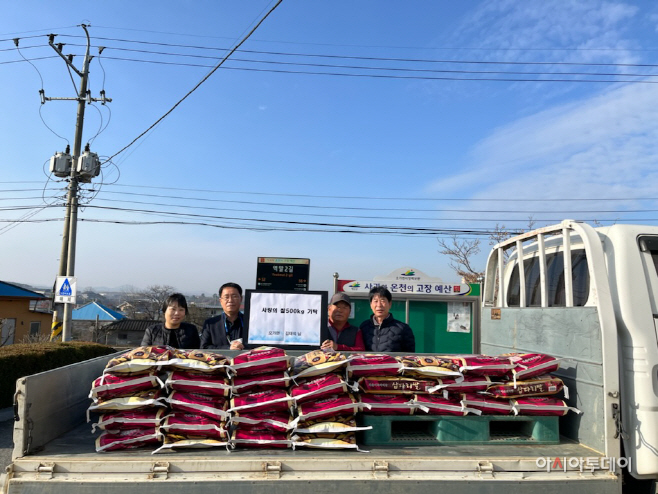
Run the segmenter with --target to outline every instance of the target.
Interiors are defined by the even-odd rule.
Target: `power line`
[[[365,61],[411,63],[483,65],[519,65],[560,66],[645,68],[657,68],[658,64],[621,63],[617,62],[576,62],[554,61],[524,61],[484,60],[440,59],[416,58],[384,57],[327,54],[255,50],[244,50],[235,50],[236,53],[290,57],[303,57]],[[96,37],[95,39],[112,41],[191,49],[209,51],[226,52],[228,48],[143,41]],[[109,50],[125,51],[158,55],[210,59],[218,59],[216,57],[186,53],[177,53],[108,46],[103,47]],[[141,61],[157,63],[156,61],[117,58],[118,60]],[[66,46],[83,47],[87,45],[70,43]],[[48,45],[33,45],[23,48],[26,49]],[[63,35],[67,37],[81,38],[84,36],[70,35]],[[255,62],[256,60],[241,60]]]
[[[658,200],[658,197],[634,197],[612,198],[603,197],[599,198],[548,198],[544,199],[536,198],[470,198],[465,197],[451,198],[419,198],[415,197],[411,198],[371,196],[351,196],[329,195],[284,193],[208,189],[171,187],[127,184],[112,184],[111,187],[122,187],[144,189],[169,190],[193,192],[205,192],[215,194],[235,194],[256,195],[286,197],[299,197],[337,199],[346,199],[379,200],[388,202],[393,201],[422,201],[445,202],[463,201],[484,202],[552,202],[577,201],[627,201],[650,200]],[[0,182],[0,184],[5,183],[23,183],[21,182]]]
[[[399,216],[376,216],[360,215],[311,213],[282,211],[271,211],[247,209],[202,207],[197,206],[150,202],[116,200],[99,198],[98,201],[126,204],[137,204],[151,206],[171,207],[204,211],[214,211],[278,215],[301,217],[334,218],[338,217],[342,218],[361,219],[415,221],[446,221],[453,222],[457,221],[466,222],[474,221],[487,222],[522,222],[527,223],[528,218],[520,219],[491,219],[480,216],[476,218],[417,217]],[[580,214],[584,212],[574,211],[568,211],[564,212],[548,210],[541,213],[544,214],[555,214],[562,213],[566,215]],[[469,213],[472,211],[464,210],[438,210],[442,212],[450,212]],[[525,211],[507,211],[504,213],[517,214],[527,214]],[[604,214],[610,214],[610,212],[588,211],[583,211]],[[631,211],[634,212],[656,212],[656,210]],[[437,210],[426,210],[422,212],[434,213],[438,211]],[[496,212],[492,211],[491,214],[499,214],[502,212]],[[546,221],[542,218],[534,218],[537,220]],[[621,212],[632,212],[630,211],[618,211]]]
[[[490,70],[486,71],[468,70],[444,69],[408,68],[400,67],[385,67],[381,66],[375,67],[360,65],[345,65],[282,61],[276,60],[261,60],[233,58],[230,62],[255,63],[277,65],[324,68],[333,68],[355,70],[372,70],[402,72],[440,73],[459,74],[516,75],[550,75],[573,76],[588,76],[643,77],[656,77],[658,74],[650,74],[599,72],[543,72],[521,71],[496,71]],[[210,68],[212,65],[175,62],[169,62],[158,60],[149,60],[107,56],[105,59],[179,66]],[[174,54],[141,50],[122,50],[179,57],[209,59],[216,60],[216,57],[188,54]]]
[[[144,197],[149,197],[177,199],[218,203],[245,204],[252,205],[310,209],[331,210],[384,211],[407,212],[434,212],[487,213],[511,213],[538,214],[548,212],[544,209],[540,210],[520,210],[517,208],[510,210],[476,209],[460,209],[456,208],[442,209],[428,209],[420,210],[417,208],[393,208],[371,207],[343,206],[338,206],[332,205],[324,206],[312,204],[296,204],[274,203],[250,201],[244,201],[225,199],[201,198],[194,198],[178,196],[150,194],[143,194],[124,192],[114,192],[110,191],[105,193]],[[611,213],[634,212],[657,212],[658,209],[643,209],[639,210],[551,210],[552,213],[563,213],[567,214],[576,213]],[[187,206],[201,209],[201,206]],[[158,204],[168,206],[173,204]],[[208,209],[218,209],[216,208],[205,208]]]
[[[255,38],[251,41],[267,43],[338,47],[361,48],[369,48],[411,50],[441,51],[445,50],[454,51],[460,51],[464,50],[473,51],[578,51],[588,52],[593,51],[647,52],[658,51],[658,48],[601,48],[587,47],[589,48],[578,47],[572,48],[568,47],[562,48],[523,48],[503,47],[499,48],[479,47],[439,47],[417,46],[381,45],[363,45],[351,44],[302,42],[259,39]],[[169,35],[201,38],[220,39],[228,39],[227,37],[169,32],[119,27],[101,26],[95,25],[94,28],[105,29],[109,29]]]
[[[437,202],[453,202],[457,201],[468,202],[511,202],[515,203],[522,202],[597,202],[601,201],[610,202],[657,201],[658,197],[606,197],[576,198],[570,197],[566,198],[484,198],[452,197],[448,198],[414,197],[405,198],[397,197],[367,196],[352,196],[330,195],[286,193],[226,190],[156,186],[136,184],[105,184],[104,187],[118,187],[155,190],[170,190],[200,193],[219,194],[246,195],[283,197],[292,197],[320,199],[340,199],[351,200],[383,201],[390,202],[395,201],[416,202],[420,201]],[[28,192],[41,191],[43,188],[27,188],[25,189],[0,189],[0,193],[13,192]],[[0,184],[42,184],[42,181],[0,181]],[[61,188],[49,188],[45,190],[53,191],[62,190]],[[197,197],[180,197],[186,199],[201,199]],[[165,196],[154,196],[157,197],[176,197],[169,194]]]
[[[656,84],[658,81],[621,79],[588,79],[540,78],[523,78],[503,77],[499,78],[487,77],[453,77],[447,76],[439,77],[408,75],[374,74],[339,72],[325,72],[305,70],[290,70],[247,67],[226,67],[221,68],[227,70],[306,75],[318,75],[340,77],[353,77],[383,79],[422,80],[502,82],[530,82],[575,83],[614,83],[637,84]],[[220,68],[210,65],[137,59],[105,56],[104,59],[111,60],[174,66],[206,68]],[[617,77],[644,77],[639,75],[628,75],[620,73],[612,76]],[[604,77],[605,73],[600,75],[593,73],[584,75],[595,77]],[[159,123],[158,121],[141,135],[144,135]],[[469,73],[474,74],[486,72],[463,71],[460,73]],[[20,61],[0,62],[0,64],[15,63]],[[555,71],[554,75],[566,75]],[[501,75],[508,73],[512,74],[514,72],[500,72]],[[395,70],[393,69],[377,69],[381,70]],[[409,69],[410,72],[419,71]],[[37,60],[37,57],[29,60]]]
[[[215,72],[220,68],[223,64],[243,43],[247,41],[252,34],[256,31],[265,20],[280,4],[282,0],[277,0],[277,2],[260,20],[238,44],[195,86],[169,110],[153,124],[129,143],[117,152],[110,156],[105,162],[109,161],[127,149],[157,125],[165,118],[210,77]]]
[[[544,61],[487,61],[436,59],[418,58],[384,57],[373,57],[309,53],[289,52],[258,50],[246,50],[235,50],[240,53],[248,53],[287,56],[294,56],[328,58],[337,58],[361,60],[407,62],[466,64],[493,64],[528,65],[602,66],[639,67],[656,67],[656,64],[641,64],[606,62],[578,62]],[[106,41],[113,41],[158,46],[203,50],[218,51],[226,51],[228,48],[197,45],[186,45],[182,44],[113,38],[96,37],[95,39]],[[83,38],[79,35],[62,35],[66,37]]]

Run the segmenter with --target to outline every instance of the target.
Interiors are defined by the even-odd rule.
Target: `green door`
[[[409,324],[414,332],[416,343],[416,352],[421,353],[452,354],[469,354],[473,352],[473,315],[472,304],[469,304],[470,309],[470,324],[464,326],[470,328],[470,332],[449,332],[448,315],[448,303],[436,301],[416,301],[410,300]]]

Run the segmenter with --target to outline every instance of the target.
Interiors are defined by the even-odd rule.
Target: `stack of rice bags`
[[[169,347],[139,347],[109,361],[101,377],[93,381],[89,397],[94,400],[87,413],[88,422],[90,412],[101,413],[98,421],[92,425],[92,433],[98,428],[103,431],[96,441],[96,452],[152,446],[159,444],[163,437],[158,427],[166,409],[162,399],[163,384],[157,374],[161,364],[167,361],[175,350]]]
[[[552,397],[563,390],[568,400],[568,390],[561,379],[547,374],[556,371],[559,367],[559,359],[545,354],[533,353],[524,354],[513,353],[497,356],[464,356],[454,358],[454,362],[459,365],[460,369],[469,380],[481,379],[481,389],[462,391],[461,398],[464,406],[480,410],[483,414],[516,415],[565,415],[570,410],[580,413],[578,409],[568,406],[565,401]],[[441,389],[450,392],[456,389],[448,384]]]
[[[165,387],[170,393],[162,400],[170,406],[171,412],[165,416],[158,429],[164,435],[164,444],[153,453],[182,448],[205,448],[228,445],[227,421],[229,414],[227,410],[231,387],[228,377],[228,359],[220,354],[198,350],[177,350],[164,367],[167,373]]]
[[[370,429],[370,427],[357,427],[355,416],[361,406],[358,400],[352,393],[358,389],[355,385],[351,385],[342,377],[347,363],[345,356],[340,353],[331,351],[315,350],[299,357],[293,362],[293,376],[294,384],[291,388],[291,396],[295,403],[298,417],[292,438],[293,448],[302,447],[325,449],[358,449],[356,442],[356,431]]]
[[[290,381],[288,370],[288,357],[283,349],[268,347],[260,347],[240,354],[232,359],[231,368],[233,373],[232,394],[230,411],[232,415],[230,421],[233,428],[230,441],[231,448],[237,447],[286,448],[291,446],[290,433],[295,423],[291,414],[292,399],[288,393]]]

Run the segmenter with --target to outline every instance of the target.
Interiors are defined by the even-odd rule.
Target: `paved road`
[[[0,422],[0,464],[1,468],[0,473],[5,472],[5,468],[11,461],[11,454],[13,447],[12,437],[13,427],[13,420]]]
[[[11,457],[13,446],[13,427],[14,423],[13,418],[13,411],[10,409],[0,409],[0,476],[5,473],[5,469],[11,462]]]

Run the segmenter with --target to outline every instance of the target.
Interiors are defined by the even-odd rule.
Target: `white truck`
[[[618,225],[598,229],[569,219],[556,226],[539,229],[498,244],[489,255],[482,304],[481,352],[491,355],[513,352],[542,352],[563,359],[558,374],[570,389],[568,404],[579,408],[583,414],[570,413],[560,419],[560,436],[558,444],[533,444],[532,440],[506,440],[524,435],[521,422],[495,423],[498,435],[483,443],[444,444],[429,436],[424,445],[402,446],[394,429],[390,445],[368,448],[370,452],[310,450],[186,450],[164,455],[152,455],[147,449],[97,453],[85,416],[90,382],[99,375],[110,357],[102,357],[18,380],[15,403],[14,451],[2,485],[2,493],[146,493],[177,492],[286,493],[311,491],[316,494],[344,492],[395,493],[419,489],[433,492],[468,493],[567,492],[586,493],[655,492],[658,475],[658,335],[655,323],[658,312],[658,227]],[[427,432],[420,421],[415,433]]]

